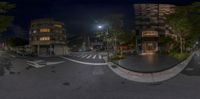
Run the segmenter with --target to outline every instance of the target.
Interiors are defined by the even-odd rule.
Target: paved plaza
[[[133,71],[147,73],[153,72],[157,72],[165,70],[171,68],[181,62],[177,60],[176,59],[171,57],[158,54],[154,54],[152,55],[135,55],[125,56],[125,58],[121,60],[117,61],[114,61],[115,64],[119,65],[123,68]]]

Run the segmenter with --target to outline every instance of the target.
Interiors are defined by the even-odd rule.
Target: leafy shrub
[[[124,59],[124,58],[120,53],[116,53],[112,55],[111,60],[117,60]]]
[[[188,53],[182,53],[176,52],[172,52],[168,55],[175,58],[179,60],[183,60],[187,58],[189,55]]]

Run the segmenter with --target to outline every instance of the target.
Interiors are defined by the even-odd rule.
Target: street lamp
[[[98,29],[102,29],[103,27],[104,26],[100,25],[99,24]]]
[[[107,39],[109,32],[109,27],[107,25],[105,34],[106,40],[106,46],[107,56],[109,60],[109,56],[108,45],[108,37]],[[97,28],[103,30],[104,28],[104,26],[100,25],[96,26],[99,27]]]

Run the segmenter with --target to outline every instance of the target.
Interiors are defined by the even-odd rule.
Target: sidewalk
[[[145,73],[133,71],[131,71],[127,69],[123,68],[120,66],[111,62],[108,63],[109,68],[115,73],[121,77],[128,80],[133,81],[145,83],[155,83],[164,81],[172,78],[179,74],[190,62],[193,58],[193,56],[199,53],[200,52],[193,52],[187,59],[181,62],[173,67],[166,70],[161,71],[157,72]]]
[[[141,72],[145,73],[156,72],[162,71],[170,68],[174,66],[179,63],[181,62],[176,59],[168,56],[167,56],[156,54],[152,55],[135,55],[127,56],[123,59],[118,61],[113,61],[114,64],[118,65],[123,68],[126,69],[130,70],[131,71]]]

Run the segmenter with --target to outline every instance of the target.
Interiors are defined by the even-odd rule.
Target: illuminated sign
[[[51,32],[49,31],[51,30],[47,28],[44,28],[40,29],[40,32],[45,33]]]
[[[146,31],[142,32],[142,37],[158,37],[158,32],[156,31]]]

